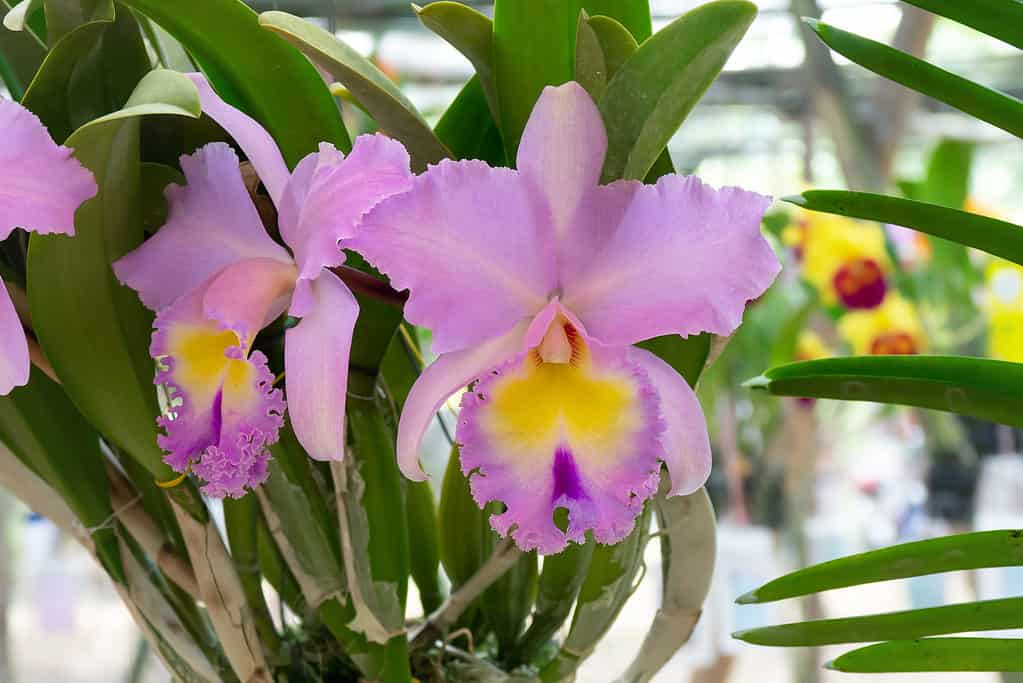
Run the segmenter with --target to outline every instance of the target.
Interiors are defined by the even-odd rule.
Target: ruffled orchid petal
[[[243,347],[248,348],[258,332],[286,310],[297,272],[294,264],[266,258],[256,258],[239,262],[226,267],[216,275],[205,289],[202,302],[204,317],[237,334]]]
[[[342,460],[344,452],[344,428],[349,356],[355,322],[360,308],[351,292],[333,273],[324,272],[310,285],[313,304],[310,311],[299,324],[286,332],[285,349],[285,378],[290,416],[296,436],[310,456],[318,460]]]
[[[356,236],[345,245],[360,252],[389,277],[394,288],[411,290],[404,314],[409,321],[432,329],[434,352],[446,353],[470,347],[509,331],[523,317],[531,317],[545,306],[556,282],[553,252],[545,231],[539,228],[533,197],[522,177],[510,169],[492,168],[479,161],[444,161],[414,179],[411,191],[388,200],[369,213]]]
[[[442,355],[423,371],[409,392],[399,421],[397,439],[397,454],[399,467],[408,480],[421,481],[428,477],[419,465],[419,448],[429,425],[448,398],[480,377],[483,373],[523,350],[523,342],[529,321],[520,321],[513,329],[499,337],[487,341],[477,346]]]
[[[518,152],[517,167],[535,195],[544,200],[546,217],[542,224],[552,232],[551,239],[557,245],[559,264],[570,258],[573,245],[586,238],[586,231],[593,227],[579,217],[580,210],[597,188],[607,148],[607,139],[601,115],[589,94],[575,81],[559,86],[545,88],[537,101],[524,130]]]
[[[114,263],[114,272],[120,281],[138,292],[144,304],[152,310],[160,311],[186,293],[192,291],[225,267],[243,260],[256,258],[273,259],[283,263],[293,263],[290,255],[267,235],[242,179],[237,156],[227,144],[213,143],[180,160],[187,182],[186,186],[170,185],[165,192],[168,202],[168,218],[166,224],[139,247]]]
[[[590,347],[565,319],[558,318],[548,333],[566,331],[571,354],[547,363],[543,344],[489,371],[464,395],[457,431],[463,473],[469,477],[474,498],[481,507],[494,500],[504,503],[505,512],[491,517],[491,526],[501,535],[510,535],[521,549],[550,554],[562,551],[569,541],[582,543],[590,530],[599,543],[614,544],[629,534],[645,500],[657,490],[661,449],[662,427],[657,393],[642,368],[630,361],[628,348]],[[553,520],[558,507],[568,511],[568,526],[562,531]]]
[[[665,430],[661,438],[663,448],[662,459],[667,467],[671,480],[670,496],[690,494],[703,486],[710,474],[712,462],[712,454],[705,417],[697,397],[685,379],[659,357],[643,349],[631,348],[630,360],[642,367],[659,397],[661,414],[665,425]]]
[[[408,190],[412,181],[409,155],[401,144],[382,134],[359,136],[347,158],[330,144],[322,143],[318,152],[308,155],[299,163],[285,190],[280,204],[279,223],[282,237],[293,250],[299,267],[301,281],[317,278],[322,268],[340,265],[345,258],[338,246],[339,240],[353,236],[364,215],[385,198]]]
[[[0,147],[0,187],[4,188],[0,196],[0,239],[4,239],[17,227],[42,234],[59,233],[74,234],[74,214],[81,204],[97,194],[98,189],[91,173],[72,157],[72,150],[56,143],[38,118],[29,110],[14,102],[0,100],[0,128],[4,133],[4,143]]]
[[[207,318],[203,311],[203,300],[207,287],[203,286],[184,296],[157,316],[150,352],[160,367],[154,383],[164,386],[168,397],[168,412],[157,421],[166,432],[158,437],[158,445],[167,452],[164,460],[177,471],[184,472],[191,466],[195,473],[208,482],[202,491],[213,496],[242,496],[246,488],[261,484],[267,476],[268,446],[276,442],[283,422],[284,403],[280,390],[273,388],[273,378],[264,355],[256,352],[246,359],[246,349],[236,333]]]
[[[689,335],[706,332],[727,336],[740,324],[745,305],[762,294],[780,271],[780,263],[759,230],[762,217],[771,201],[768,197],[736,188],[713,189],[695,177],[665,176],[654,186],[637,187],[619,225],[599,253],[590,259],[585,270],[570,280],[563,280],[563,303],[580,317],[592,336],[607,345],[624,345],[665,334]]]
[[[24,329],[6,287],[0,281],[0,395],[6,395],[16,387],[27,384],[30,376],[30,356]]]
[[[228,133],[238,144],[252,165],[274,203],[279,206],[281,198],[289,177],[288,168],[278,147],[270,135],[259,123],[243,112],[228,104],[214,91],[204,75],[197,73],[187,74],[198,90],[202,110]]]

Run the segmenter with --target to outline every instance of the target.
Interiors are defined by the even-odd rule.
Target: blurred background
[[[742,329],[726,344],[714,344],[720,355],[698,389],[712,432],[716,463],[709,486],[719,519],[719,558],[714,587],[695,637],[655,680],[660,681],[798,683],[859,679],[820,668],[837,650],[760,649],[731,638],[732,631],[798,619],[842,616],[1023,594],[1023,569],[986,570],[834,591],[819,598],[744,608],[733,603],[740,594],[799,566],[890,544],[972,529],[1023,527],[1023,464],[1019,432],[946,414],[864,404],[770,398],[741,387],[742,382],[781,362],[855,353],[953,353],[1023,360],[1023,269],[908,231],[803,213],[779,201],[764,223],[787,267],[773,288],[750,307]],[[727,66],[668,147],[677,168],[717,185],[738,185],[780,198],[813,187],[887,191],[1023,222],[1023,156],[1007,134],[891,84],[827,52],[795,17],[810,16],[929,59],[942,67],[1017,96],[1023,95],[1023,55],[1007,46],[898,2],[879,0],[757,0],[761,13]],[[98,683],[167,680],[103,575],[78,547],[0,488],[0,682]],[[319,23],[387,71],[428,118],[436,119],[473,72],[464,57],[420,25],[407,3],[400,0],[262,0],[249,2],[258,11],[280,8]],[[636,652],[660,598],[658,548],[653,543],[646,552],[647,572],[617,624],[580,671],[578,680],[599,682]],[[844,268],[870,261],[884,285],[879,305],[866,308],[850,301],[839,277]],[[457,397],[430,437],[435,482],[443,474]],[[988,674],[872,676],[871,681],[918,680],[975,683],[1016,679]],[[651,0],[655,31],[699,0]],[[372,123],[354,107],[345,106],[350,131],[368,131]],[[410,617],[419,615],[418,601],[410,598]],[[489,3],[470,3],[489,13]]]

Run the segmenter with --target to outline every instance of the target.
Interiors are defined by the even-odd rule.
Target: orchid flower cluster
[[[837,333],[856,355],[901,355],[922,353],[928,346],[916,306],[891,287],[894,271],[886,239],[890,239],[903,266],[911,261],[915,264],[929,253],[929,242],[920,233],[891,226],[882,226],[835,215],[799,212],[782,234],[783,241],[790,247],[800,264],[802,277],[817,293],[823,305],[838,312]]]
[[[114,264],[114,273],[156,313],[151,349],[166,406],[159,443],[171,468],[200,477],[207,495],[240,497],[267,479],[269,452],[288,414],[300,443],[315,460],[342,459],[348,359],[359,304],[333,269],[345,262],[344,248],[355,249],[409,294],[405,317],[433,331],[433,350],[440,355],[415,384],[400,418],[397,448],[400,469],[412,480],[424,479],[418,456],[424,432],[443,402],[466,387],[457,432],[462,467],[479,506],[497,500],[505,507],[490,523],[524,549],[554,554],[591,533],[601,543],[615,544],[629,533],[643,504],[657,489],[661,464],[666,465],[673,495],[692,493],[706,481],[712,461],[705,420],[691,386],[664,361],[633,344],[658,335],[729,334],[739,325],[745,304],[764,292],[781,268],[758,227],[770,199],[735,187],[716,191],[694,177],[666,176],[652,186],[633,181],[598,184],[607,142],[601,117],[589,95],[574,82],[544,90],[526,126],[514,171],[475,161],[444,161],[415,176],[402,144],[378,134],[359,137],[348,157],[326,143],[289,172],[272,138],[253,119],[221,100],[201,75],[193,75],[204,111],[232,136],[256,171],[277,209],[282,246],[267,233],[243,181],[237,153],[225,143],[212,143],[181,159],[186,184],[167,188],[168,220],[149,240]],[[72,233],[74,208],[96,192],[88,173],[49,139],[38,121],[17,105],[5,104],[2,113],[27,132],[8,154],[34,160],[23,173],[24,183],[50,186],[59,173],[61,200],[6,206],[5,226]],[[13,306],[4,300],[6,390],[27,380],[28,354]],[[286,331],[283,392],[254,341],[261,330],[284,313],[298,321]],[[569,512],[566,529],[553,522],[559,507]]]

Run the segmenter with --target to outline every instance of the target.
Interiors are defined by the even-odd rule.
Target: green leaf
[[[65,391],[85,417],[109,439],[144,464],[157,479],[168,479],[173,475],[156,443],[156,416],[160,413],[153,383],[154,367],[148,351],[152,317],[142,306],[135,293],[116,282],[109,264],[141,243],[143,236],[140,204],[139,115],[164,114],[198,117],[199,111],[198,95],[188,79],[172,71],[153,71],[139,85],[123,110],[91,122],[74,133],[67,141],[79,160],[92,171],[100,188],[98,196],[84,204],[76,214],[76,237],[32,234],[29,247],[28,290],[34,328],[46,354],[62,382]]]
[[[435,127],[435,133],[451,151],[456,159],[480,159],[494,166],[505,165],[505,156],[501,136],[497,126],[488,107],[484,91],[478,78],[474,76],[461,90]]]
[[[86,528],[94,529],[90,534],[101,562],[115,580],[124,584],[125,577],[116,533],[105,466],[106,457],[101,450],[99,436],[75,408],[58,385],[33,365],[28,385],[14,389],[10,394],[0,397],[0,440],[23,462],[51,485],[64,500]]]
[[[407,483],[407,522],[410,539],[414,539],[415,551],[410,553],[410,568],[412,577],[419,591],[421,603],[425,614],[430,614],[440,606],[445,596],[441,585],[439,571],[440,565],[438,527],[438,521],[433,492],[428,482],[411,482]]]
[[[669,364],[689,382],[691,386],[695,386],[698,378],[705,365],[710,352],[712,335],[708,334],[702,334],[687,338],[683,338],[677,335],[667,335],[646,340],[635,345],[653,353]]]
[[[648,39],[652,33],[651,15],[648,0],[583,0],[583,7],[589,15],[595,18],[600,15],[610,18],[627,30],[636,41],[642,42]]]
[[[845,672],[869,673],[943,671],[973,671],[1018,672],[1023,671],[1023,641],[1017,639],[969,638],[939,638],[881,643],[852,651],[827,664],[828,668]]]
[[[947,139],[940,140],[931,153],[927,163],[925,178],[916,188],[917,196],[912,198],[954,209],[964,209],[968,196],[975,145],[970,141]]]
[[[897,545],[833,560],[796,571],[772,581],[740,597],[737,602],[741,604],[764,603],[838,588],[951,571],[992,567],[1023,566],[1023,530],[1003,530],[961,534]]]
[[[594,100],[599,100],[606,89],[607,79],[607,69],[602,48],[598,37],[587,20],[586,13],[580,13],[576,42],[576,53],[574,70],[576,79]]]
[[[607,79],[611,79],[638,48],[638,44],[636,40],[626,27],[611,17],[603,16],[593,16],[588,19],[588,23],[596,36],[602,49]]]
[[[0,30],[0,57],[3,63],[2,77],[13,99],[17,101],[21,100],[25,91],[46,55],[45,45],[30,31],[22,31],[18,29]],[[9,10],[12,4],[6,0],[0,0],[0,11]],[[22,5],[31,0],[24,0],[18,6]],[[5,22],[10,13],[5,15]]]
[[[460,469],[458,448],[453,446],[443,479],[439,509],[439,518],[441,561],[454,589],[465,583],[487,559],[485,541],[489,532],[484,514],[476,504],[471,495],[468,483]]]
[[[224,519],[231,555],[260,639],[271,656],[280,648],[280,640],[274,625],[263,593],[259,562],[258,534],[260,510],[256,496],[248,495],[241,498],[224,498],[223,503]]]
[[[423,171],[427,166],[450,156],[423,118],[404,94],[380,69],[347,45],[323,29],[305,20],[283,12],[271,11],[259,15],[260,25],[291,43],[345,86],[362,105],[376,120],[385,133],[403,143],[412,157],[414,170]]]
[[[788,364],[768,370],[764,375],[748,382],[746,386],[765,390],[774,395],[825,398],[899,404],[952,412],[1010,425],[1023,426],[1023,364],[976,358],[936,356],[870,356],[826,359]]]
[[[1023,265],[1023,227],[1002,220],[914,200],[876,194],[833,190],[812,190],[784,200],[806,209],[908,227],[924,233],[969,246]]]
[[[936,635],[1017,628],[1023,626],[1023,598],[1008,598],[849,618],[818,620],[752,629],[732,634],[737,638],[753,644],[771,646],[813,646],[831,644],[893,640],[909,640]]]
[[[20,32],[26,29],[29,18],[34,14],[42,9],[43,5],[43,0],[21,0],[12,6],[5,0],[4,4],[7,10],[4,15],[3,22],[3,26],[8,30],[14,32]]]
[[[756,15],[756,5],[740,0],[717,0],[701,6],[683,15],[643,43],[621,67],[609,83],[605,96],[599,104],[608,131],[608,150],[603,173],[604,182],[621,178],[644,179],[669,140],[722,69],[728,57],[743,36]]]
[[[530,113],[543,88],[549,85],[559,85],[573,79],[575,60],[575,39],[582,0],[496,0],[494,12],[494,62],[498,95],[501,112],[500,126],[509,163],[515,159],[519,141]]]
[[[252,116],[268,130],[280,148],[287,163],[293,167],[305,155],[316,151],[321,141],[329,142],[346,152],[352,147],[336,104],[318,73],[305,57],[278,37],[260,27],[257,14],[239,0],[122,0],[122,4],[132,7],[159,24],[179,41],[197,61],[222,97]]]
[[[972,0],[965,2],[958,0],[904,0],[908,3],[971,27],[1023,50],[1023,6],[1020,2],[1001,0]]]
[[[940,101],[1000,128],[1018,137],[1023,137],[1023,101],[985,87],[883,44],[841,30],[827,24],[808,19],[806,21],[829,47],[872,72]]]
[[[197,72],[198,68],[179,41],[172,36],[164,29],[144,15],[138,14],[138,20],[142,30],[157,56],[160,66],[184,73]]]
[[[48,39],[51,46],[55,45],[60,39],[80,26],[93,21],[113,21],[115,16],[114,0],[42,0],[44,8]]]
[[[476,72],[476,76],[483,88],[492,116],[497,117],[499,113],[494,65],[494,51],[493,22],[485,15],[461,3],[444,0],[430,3],[425,7],[413,6],[420,21],[428,28],[462,53],[472,64]]]

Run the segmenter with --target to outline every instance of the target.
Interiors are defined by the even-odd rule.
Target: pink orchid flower
[[[285,333],[285,384],[292,425],[301,444],[314,459],[341,459],[349,351],[358,305],[352,293],[330,269],[345,260],[338,241],[351,237],[362,215],[385,197],[408,188],[411,181],[408,155],[400,144],[381,135],[360,136],[347,157],[327,143],[303,159],[290,175],[276,144],[258,123],[219,98],[201,75],[190,76],[198,88],[203,109],[240,144],[278,209],[280,232],[291,253],[268,236],[243,182],[236,154],[226,143],[210,143],[181,161],[187,185],[167,188],[168,220],[152,238],[113,265],[118,278],[139,293],[144,304],[158,313],[150,352],[161,368],[155,383],[165,385],[170,401],[169,414],[158,420],[165,433],[158,438],[167,463],[180,472],[191,470],[207,482],[202,491],[212,496],[240,496],[267,478],[268,446],[276,442],[286,406],[262,353],[250,350],[258,332],[285,311],[302,320]]]
[[[14,102],[0,100],[0,126],[5,138],[0,147],[0,184],[4,189],[0,194],[0,239],[6,239],[16,227],[42,234],[74,234],[74,215],[79,206],[97,194],[98,187],[91,173],[72,157],[72,150],[56,143],[38,118],[29,110]],[[30,376],[30,355],[25,332],[6,288],[0,282],[0,395],[6,395],[15,387],[27,384]]]
[[[425,370],[408,397],[400,420],[397,447],[400,468],[409,479],[424,479],[417,455],[426,428],[446,399],[469,384],[456,429],[463,467],[478,505],[500,500],[506,511],[491,517],[491,526],[526,550],[555,553],[592,532],[598,543],[613,544],[629,534],[644,503],[657,489],[661,460],[668,466],[672,495],[694,492],[708,478],[712,455],[700,405],[686,381],[660,358],[632,344],[662,334],[730,333],[739,325],[746,303],[764,292],[781,268],[759,228],[769,198],[734,188],[714,190],[694,177],[667,176],[651,187],[631,180],[598,185],[607,145],[602,118],[587,93],[576,82],[544,90],[531,115],[518,152],[517,171],[474,161],[444,161],[414,179],[412,191],[389,199],[368,214],[351,246],[389,275],[395,287],[410,289],[405,315],[411,322],[430,328],[439,358]],[[563,531],[553,520],[557,508],[568,509],[568,525]]]

